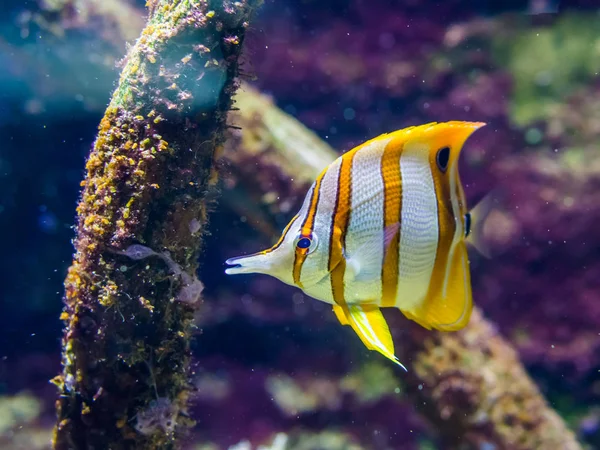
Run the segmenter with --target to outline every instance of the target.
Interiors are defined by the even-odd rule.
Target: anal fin
[[[333,309],[339,321],[344,325],[350,325],[368,349],[377,351],[400,366],[405,370],[407,370],[405,366],[400,363],[398,359],[394,354],[394,344],[386,321],[378,307],[373,305],[343,305],[345,306],[334,305]]]

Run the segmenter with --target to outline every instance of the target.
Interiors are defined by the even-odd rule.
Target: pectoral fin
[[[381,269],[379,264],[382,259],[382,253],[387,252],[389,245],[394,237],[398,232],[400,227],[400,223],[395,223],[386,227],[383,231],[383,249],[381,246],[381,234],[374,234],[364,241],[364,243],[347,258],[347,272],[352,279],[357,282],[366,282],[377,279],[381,276]]]
[[[394,346],[388,326],[380,310],[377,306],[345,305],[344,306],[334,305],[333,309],[338,319],[344,325],[350,325],[368,349],[377,351],[406,370],[405,366],[402,365],[394,354]]]

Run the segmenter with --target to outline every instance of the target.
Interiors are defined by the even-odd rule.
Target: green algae
[[[552,108],[579,87],[588,83],[600,74],[600,15],[570,12],[562,15],[551,25],[534,27],[524,21],[521,26],[514,27],[511,34],[506,33],[497,39],[493,39],[491,47],[493,57],[499,67],[505,67],[512,76],[514,84],[511,96],[511,116],[516,124],[525,125],[534,121],[547,118]]]
[[[343,391],[353,393],[359,403],[372,403],[386,396],[393,394],[401,394],[402,390],[399,379],[395,376],[391,367],[385,363],[373,363],[366,363],[356,370],[348,374],[341,380],[340,385]]]

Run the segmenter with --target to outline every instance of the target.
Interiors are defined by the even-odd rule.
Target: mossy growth
[[[525,125],[539,119],[545,119],[555,104],[563,102],[565,97],[573,92],[579,87],[598,77],[600,69],[600,14],[570,12],[558,17],[552,25],[533,26],[528,22],[523,21],[520,26],[514,27],[511,33],[504,33],[492,41],[492,54],[499,68],[504,68],[512,74],[514,84],[511,99],[511,117],[517,124]]]
[[[60,390],[54,449],[88,448],[122,450],[131,448],[160,450],[176,448],[176,437],[192,422],[187,416],[189,350],[195,309],[202,285],[195,276],[207,217],[207,190],[214,181],[214,153],[223,145],[227,116],[237,84],[238,59],[248,19],[258,1],[236,2],[226,9],[216,9],[204,0],[150,1],[150,20],[137,43],[130,51],[119,84],[99,128],[98,136],[86,165],[87,173],[77,211],[78,221],[74,260],[65,282],[65,310],[60,318],[66,323],[63,341],[63,373],[53,380]],[[145,248],[145,255],[128,251]],[[205,51],[209,47],[211,65]]]
[[[551,410],[534,383],[527,375],[515,352],[480,315],[475,309],[468,327],[458,333],[440,333],[425,335],[424,339],[412,340],[420,349],[415,355],[412,369],[418,377],[409,373],[407,381],[413,392],[415,382],[420,386],[416,392],[426,410],[435,404],[435,414],[427,416],[439,427],[441,438],[449,447],[458,448],[461,443],[487,443],[492,448],[530,449],[535,448],[560,448],[572,450],[579,450],[580,446],[557,414]]]

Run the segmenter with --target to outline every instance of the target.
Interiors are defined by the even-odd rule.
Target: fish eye
[[[311,253],[317,248],[318,242],[316,235],[304,236],[306,235],[300,235],[296,237],[295,244],[296,248],[301,249],[308,249],[307,255]]]
[[[450,147],[444,147],[440,149],[439,149],[437,153],[436,158],[437,165],[439,169],[442,172],[446,172],[449,161],[450,151]]]
[[[309,248],[312,242],[312,240],[308,238],[304,237],[299,239],[296,245],[299,248]]]

